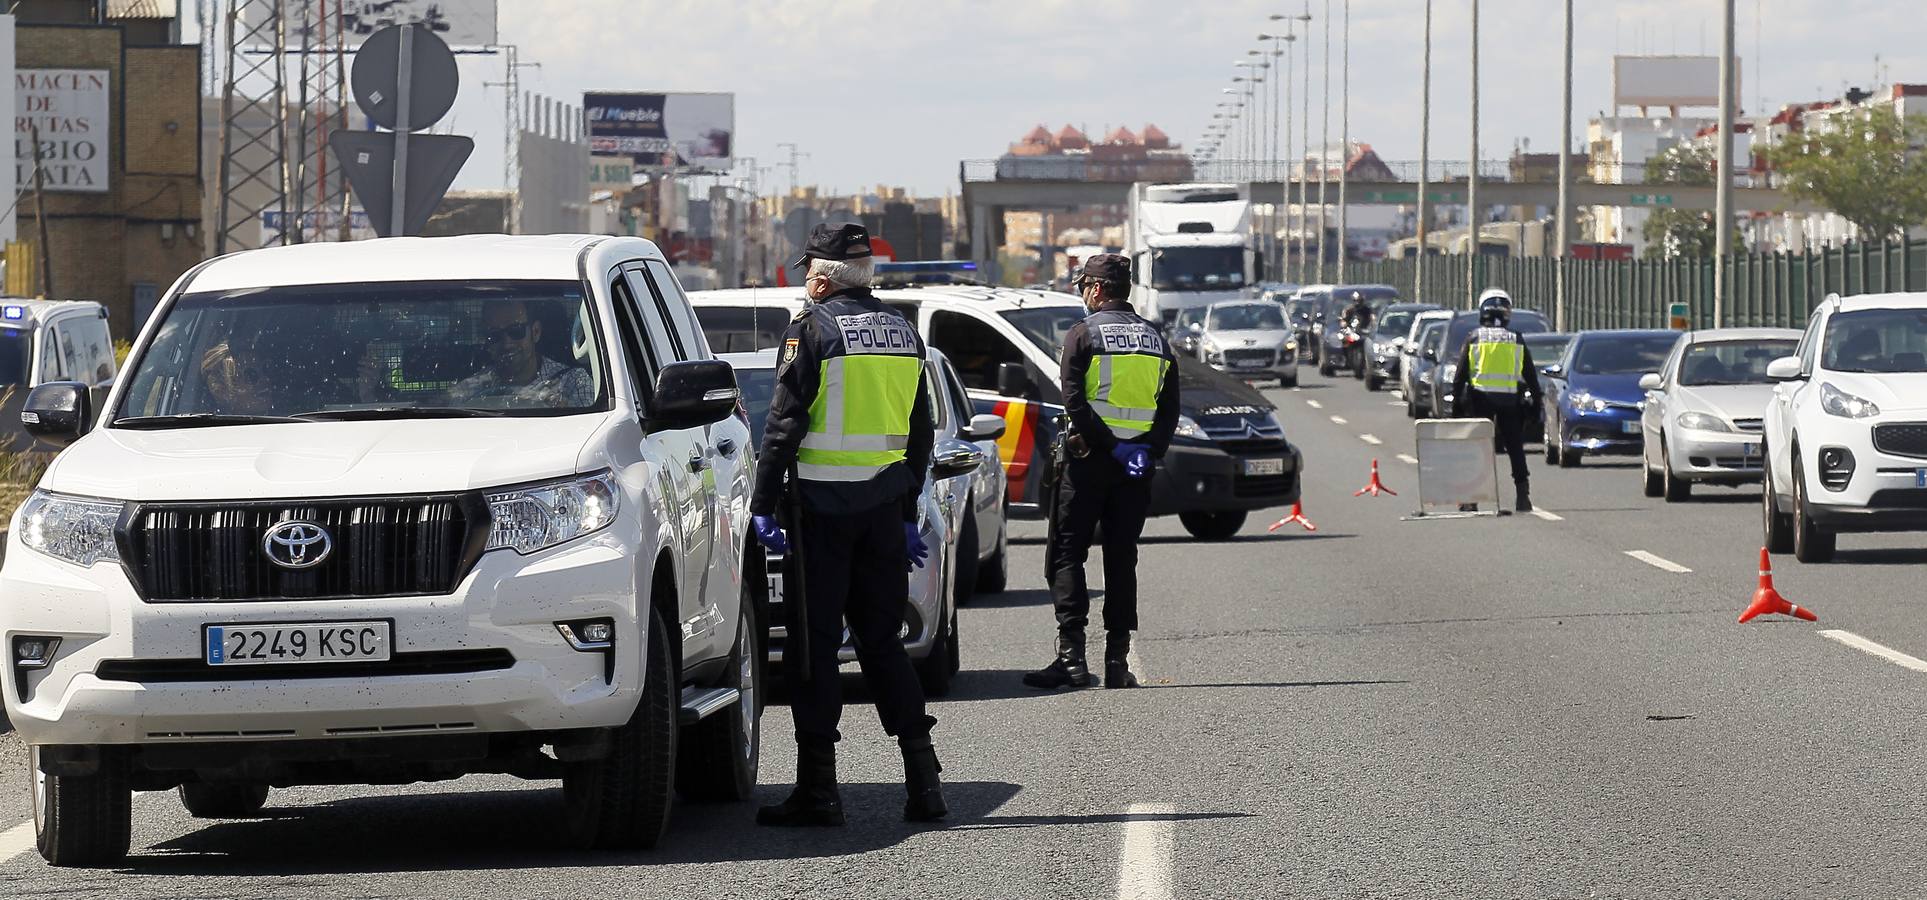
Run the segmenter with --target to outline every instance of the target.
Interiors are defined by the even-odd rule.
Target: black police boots
[[[1060,634],[1057,657],[1048,666],[1023,676],[1023,684],[1033,688],[1051,690],[1066,688],[1080,688],[1090,686],[1096,682],[1087,667],[1084,634],[1080,632]]]
[[[1129,670],[1128,660],[1131,644],[1131,631],[1107,632],[1104,687],[1108,689],[1131,688],[1139,686],[1138,678]]]
[[[1515,508],[1518,513],[1531,513],[1534,509],[1529,496],[1529,483],[1523,479],[1515,482],[1517,502]]]
[[[929,822],[943,819],[949,812],[942,793],[939,775],[942,769],[929,736],[905,737],[899,741],[904,761],[907,798],[904,813],[905,820],[911,822]]]
[[[836,779],[834,743],[799,743],[797,784],[789,798],[779,804],[760,808],[757,813],[757,824],[769,826],[840,826],[846,823]]]

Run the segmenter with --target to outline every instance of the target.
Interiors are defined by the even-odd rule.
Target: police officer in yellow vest
[[[1518,512],[1530,512],[1529,479],[1523,436],[1526,417],[1536,412],[1536,398],[1542,396],[1535,365],[1519,333],[1509,328],[1512,300],[1504,290],[1490,289],[1482,294],[1479,304],[1480,327],[1470,336],[1456,370],[1452,392],[1456,415],[1493,419],[1497,445],[1508,454],[1517,497]]]
[[[870,294],[873,263],[869,234],[859,225],[818,225],[796,267],[807,265],[807,305],[784,333],[750,509],[758,538],[773,551],[786,552],[789,540],[774,515],[792,466],[802,510],[804,570],[803,603],[807,603],[807,673],[793,652],[784,657],[798,748],[798,784],[786,802],[759,810],[758,823],[769,825],[843,825],[844,819],[835,773],[835,747],[842,708],[837,655],[846,622],[885,732],[898,738],[905,763],[908,821],[931,821],[946,815],[930,731],[936,720],[927,714],[921,686],[898,637],[908,599],[907,565],[921,566],[930,552],[918,535],[917,506],[933,448],[933,425],[923,378],[924,344],[908,321]]]
[[[1136,314],[1128,302],[1131,285],[1130,260],[1116,253],[1091,256],[1078,275],[1077,286],[1091,315],[1068,331],[1061,358],[1061,387],[1073,434],[1071,455],[1056,494],[1054,545],[1050,548],[1051,584],[1058,625],[1058,655],[1047,667],[1024,675],[1025,685],[1042,690],[1089,686],[1093,681],[1084,654],[1090,602],[1084,568],[1095,533],[1101,524],[1105,582],[1104,621],[1106,632],[1105,688],[1135,687],[1138,682],[1127,666],[1132,633],[1137,627],[1137,546],[1150,504],[1154,462],[1164,456],[1178,421],[1179,380],[1173,354],[1159,329]]]

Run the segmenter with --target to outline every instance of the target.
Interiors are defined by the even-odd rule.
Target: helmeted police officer
[[[1480,327],[1469,337],[1455,373],[1452,394],[1457,415],[1493,419],[1497,444],[1508,454],[1517,494],[1518,512],[1530,512],[1529,479],[1523,436],[1525,417],[1534,410],[1534,398],[1542,396],[1536,369],[1528,349],[1518,332],[1509,327],[1513,299],[1504,290],[1494,288],[1483,292],[1479,302]]]
[[[789,541],[774,515],[788,473],[801,500],[799,551],[804,558],[802,616],[791,610],[793,651],[784,655],[798,749],[798,778],[794,791],[784,803],[759,809],[758,823],[769,825],[840,825],[845,821],[836,780],[834,751],[842,705],[837,660],[845,621],[886,733],[899,738],[909,794],[904,816],[913,822],[940,819],[948,812],[939,785],[940,768],[929,735],[935,719],[927,715],[921,687],[899,637],[908,598],[906,559],[920,567],[929,552],[918,534],[916,511],[935,437],[923,377],[924,345],[908,321],[870,294],[873,264],[869,234],[859,225],[818,225],[796,267],[808,266],[806,289],[810,302],[784,333],[750,510],[758,538],[773,551],[786,552]]]
[[[1137,545],[1150,504],[1153,464],[1165,454],[1178,420],[1179,381],[1174,355],[1159,329],[1136,314],[1128,302],[1132,277],[1128,259],[1115,253],[1092,256],[1080,271],[1076,284],[1091,314],[1067,333],[1061,360],[1061,389],[1073,433],[1068,442],[1084,451],[1071,453],[1055,495],[1050,578],[1058,625],[1058,655],[1046,668],[1024,675],[1024,684],[1041,689],[1089,686],[1093,682],[1084,655],[1090,602],[1084,569],[1095,532],[1101,524],[1105,576],[1106,688],[1134,687],[1138,682],[1127,666],[1132,632],[1137,629]]]

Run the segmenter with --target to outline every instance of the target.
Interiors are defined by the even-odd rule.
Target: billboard
[[[14,74],[16,184],[33,186],[34,136],[37,129],[43,188],[49,192],[101,193],[110,190],[111,97],[108,70],[82,69],[15,69]]]
[[[497,44],[497,0],[285,0],[290,45],[300,45],[303,36],[315,43],[333,46],[339,33],[350,48],[358,47],[368,36],[384,27],[407,23],[423,23],[450,47],[479,47]],[[257,1],[244,4],[243,21],[249,29],[261,26],[273,5]],[[319,21],[325,13],[331,20],[338,11],[340,23]]]
[[[1613,70],[1614,107],[1719,107],[1719,58],[1715,56],[1615,56]],[[1735,98],[1741,97],[1739,60],[1735,59]]]
[[[592,92],[584,94],[584,107],[592,153],[599,155],[622,155],[634,160],[638,171],[686,171],[727,172],[733,167],[733,93],[670,93]]]

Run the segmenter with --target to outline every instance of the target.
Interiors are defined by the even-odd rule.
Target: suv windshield
[[[1162,290],[1204,290],[1235,288],[1244,286],[1244,250],[1240,247],[1174,247],[1157,250],[1152,267],[1153,287]]]
[[[1766,373],[1767,366],[1776,359],[1795,355],[1798,341],[1791,339],[1774,340],[1729,341],[1698,343],[1687,348],[1680,364],[1679,383],[1685,386],[1760,384],[1770,383]]]
[[[175,303],[128,375],[129,387],[114,416],[116,423],[159,417],[166,419],[406,418],[450,415],[559,415],[603,408],[607,381],[594,316],[578,282],[378,283],[269,288],[186,295]]]
[[[1826,325],[1823,368],[1833,371],[1852,373],[1927,373],[1927,309],[1874,309],[1834,314]]]
[[[1070,329],[1083,320],[1087,315],[1082,308],[1066,306],[1051,306],[1006,311],[1001,313],[1002,317],[1035,345],[1044,350],[1048,357],[1054,360],[1060,357],[1064,340]]]
[[[1572,367],[1572,374],[1585,375],[1631,375],[1655,372],[1661,368],[1677,343],[1680,335],[1671,332],[1651,335],[1603,335],[1584,338],[1577,349]]]
[[[1268,303],[1260,304],[1222,305],[1211,308],[1208,329],[1215,331],[1269,330],[1282,330],[1285,326],[1283,315],[1277,305]]]

